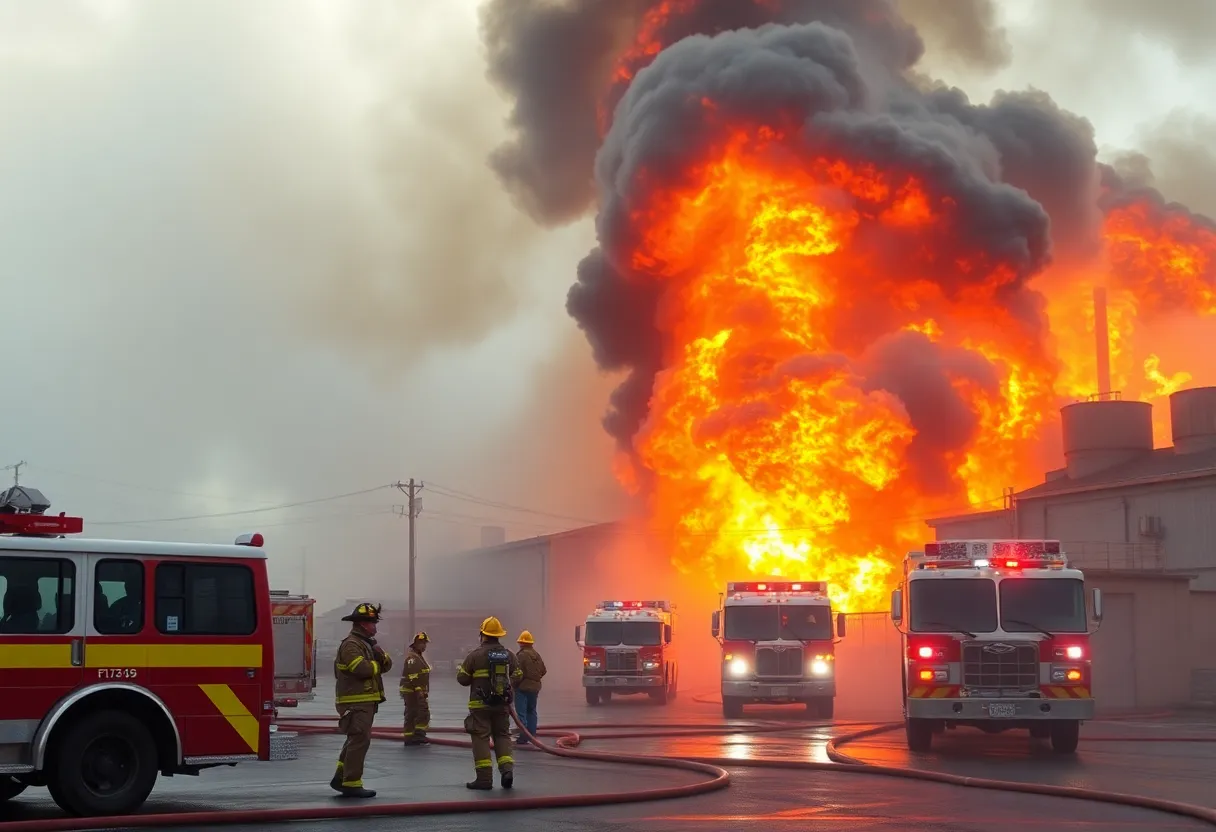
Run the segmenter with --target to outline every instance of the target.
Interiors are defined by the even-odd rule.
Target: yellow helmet
[[[425,631],[420,631],[413,637],[412,643],[423,642],[429,642],[429,637]]]
[[[501,637],[507,634],[500,621],[495,616],[489,616],[482,623],[480,629],[480,634],[490,637]]]
[[[534,639],[529,630],[523,630],[516,641],[521,644],[534,644]]]

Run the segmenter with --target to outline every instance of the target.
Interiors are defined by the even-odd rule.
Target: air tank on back
[[[1065,456],[1068,478],[1075,480],[1114,467],[1153,450],[1152,406],[1146,402],[1115,400],[1097,400],[1072,403],[1061,410]]]
[[[1199,387],[1178,391],[1170,396],[1171,433],[1176,454],[1186,454],[1216,448],[1216,387]]]

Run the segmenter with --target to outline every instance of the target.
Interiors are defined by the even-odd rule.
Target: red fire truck
[[[593,705],[609,701],[613,695],[645,693],[662,705],[677,695],[678,667],[672,645],[674,617],[672,605],[666,601],[602,601],[585,620],[585,635],[582,625],[575,627],[575,641],[584,652],[582,684],[585,689],[587,703]]]
[[[296,734],[275,731],[272,629],[263,536],[243,535],[234,546],[72,538],[84,529],[81,518],[45,514],[51,503],[36,489],[17,486],[0,494],[0,798],[8,801],[30,786],[45,786],[62,809],[79,816],[129,814],[145,802],[159,774],[198,774],[202,769],[246,761],[295,759]]]
[[[914,751],[929,751],[934,734],[965,724],[993,734],[1012,729],[1028,729],[1033,738],[1049,738],[1054,752],[1073,753],[1078,745],[1080,724],[1094,715],[1088,618],[1082,572],[1069,566],[1058,540],[950,540],[924,544],[924,551],[908,553],[900,587],[892,592],[891,616],[902,635],[904,651],[902,677],[907,746]],[[1092,589],[1092,617],[1097,623],[1102,617],[1101,592]]]
[[[844,613],[836,617],[833,631],[833,616],[826,581],[772,581],[730,582],[721,600],[721,610],[713,612],[711,631],[722,647],[721,691],[724,715],[728,718],[742,717],[745,702],[804,702],[808,712],[828,720],[833,717],[836,688],[834,638],[844,638],[846,627]]]
[[[294,707],[300,702],[314,699],[313,691],[316,685],[316,648],[314,640],[314,619],[315,599],[305,595],[293,594],[285,590],[271,590],[271,612],[273,627],[274,653],[274,684],[275,702],[278,707]]]

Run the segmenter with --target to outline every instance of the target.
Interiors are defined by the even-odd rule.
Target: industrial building
[[[1074,564],[1085,571],[1088,584],[1103,589],[1105,618],[1094,638],[1095,684],[1101,703],[1112,709],[1175,705],[1188,701],[1216,701],[1216,386],[1181,390],[1169,398],[1172,447],[1153,448],[1152,405],[1107,395],[1065,406],[1061,412],[1066,467],[1046,473],[1045,482],[1012,495],[1006,509],[930,520],[938,540],[965,538],[1059,538]]]

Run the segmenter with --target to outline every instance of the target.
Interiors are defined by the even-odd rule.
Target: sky
[[[406,534],[402,494],[389,484],[414,477],[425,482],[417,543],[424,559],[477,544],[480,525],[503,525],[512,539],[618,517],[630,507],[609,473],[612,445],[598,423],[615,379],[601,376],[563,304],[577,263],[594,241],[590,219],[544,230],[515,209],[485,162],[504,137],[509,104],[486,81],[475,0],[0,0],[0,229],[4,416],[0,466],[26,460],[19,476],[99,536],[227,542],[246,530],[264,532],[275,586],[307,590],[329,605],[370,591],[404,597]],[[1216,4],[1161,0],[1148,13],[1134,0],[1007,0],[990,33],[995,56],[985,67],[951,57],[948,28],[925,28],[931,52],[923,68],[983,100],[999,89],[1039,88],[1093,122],[1107,159],[1145,152],[1165,193],[1216,214],[1216,163],[1208,152],[1216,106],[1209,103],[1216,63],[1204,46],[1216,32]],[[912,18],[929,13],[922,0],[903,0]]]

